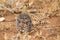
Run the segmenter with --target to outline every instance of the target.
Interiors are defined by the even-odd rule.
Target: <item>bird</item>
[[[31,18],[28,14],[24,13],[23,13],[19,15],[18,15],[16,19],[16,23],[17,27],[18,30],[21,34],[27,32],[25,33],[30,32],[32,31],[32,29],[33,26]]]

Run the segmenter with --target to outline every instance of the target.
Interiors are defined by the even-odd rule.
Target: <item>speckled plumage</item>
[[[17,23],[17,27],[20,32],[20,33],[29,32],[32,30],[33,29],[31,29],[33,25],[30,17],[28,14],[21,14],[17,17],[16,21]]]

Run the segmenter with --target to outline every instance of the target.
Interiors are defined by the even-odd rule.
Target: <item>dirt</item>
[[[27,4],[26,5],[25,7],[25,4],[22,8],[20,7],[21,5],[21,3],[20,5],[20,6],[17,6],[13,4],[15,4],[18,2],[15,3],[15,1],[12,3],[11,4],[12,8],[15,8],[16,6],[16,9],[11,11],[6,9],[5,7],[4,10],[0,10],[0,17],[4,17],[6,19],[4,21],[0,22],[0,40],[60,40],[60,1],[58,0],[37,0],[39,1],[35,0],[29,0],[30,2],[27,1],[27,0],[23,0],[23,2],[21,1],[22,4],[26,3],[30,3],[29,4],[29,5],[28,7]],[[32,26],[35,30],[31,32],[23,34],[20,34],[20,33],[17,28],[16,24],[16,20],[17,16],[21,14],[21,10],[22,9],[23,10],[22,13],[26,12],[26,10],[32,10],[30,9],[34,10],[34,9],[38,11],[36,12],[29,12],[31,13],[27,12],[27,13],[31,18],[33,26]],[[4,1],[0,0],[1,1],[0,4],[4,4],[5,6]],[[20,0],[19,2],[20,3]]]

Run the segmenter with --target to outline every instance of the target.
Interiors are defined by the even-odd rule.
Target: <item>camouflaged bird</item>
[[[21,33],[30,32],[31,32],[32,29],[31,29],[33,25],[30,17],[28,14],[20,14],[17,18],[16,20],[17,24],[18,31]]]

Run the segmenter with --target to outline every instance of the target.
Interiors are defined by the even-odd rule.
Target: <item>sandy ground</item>
[[[36,1],[36,0],[35,1],[34,0],[32,1],[32,0],[29,0],[30,2],[29,2],[30,4],[29,5],[30,5],[30,7],[28,7],[26,8],[26,7],[22,7],[29,10],[29,9],[36,9],[37,11],[40,11],[36,13],[28,13],[30,16],[32,20],[32,23],[33,23],[33,27],[35,27],[36,28],[36,30],[28,34],[27,32],[26,34],[20,34],[20,32],[18,30],[16,25],[16,18],[20,13],[19,13],[19,10],[15,10],[16,11],[16,13],[12,13],[13,12],[3,11],[4,10],[0,11],[0,18],[3,15],[4,18],[5,18],[5,21],[2,22],[0,22],[0,40],[60,40],[60,1],[59,0],[56,0],[55,1],[54,0],[51,2],[51,0],[40,0],[40,1]],[[51,30],[49,30],[47,28],[51,27],[52,29]],[[0,0],[1,2],[0,3],[3,4],[3,1],[2,0]],[[12,7],[14,7],[14,5],[12,4],[13,6]],[[54,28],[56,28],[55,30]],[[54,30],[52,30],[53,28]],[[53,32],[53,34],[51,34]],[[22,2],[23,3],[24,1]],[[38,2],[36,3],[36,2]],[[38,5],[40,5],[38,6]],[[31,7],[31,6],[33,6]],[[24,10],[23,11],[24,12]],[[26,0],[25,1],[26,1]],[[34,1],[34,2],[33,1]],[[44,29],[45,28],[45,29]],[[51,35],[50,35],[51,34]],[[46,37],[46,38],[45,38]]]

